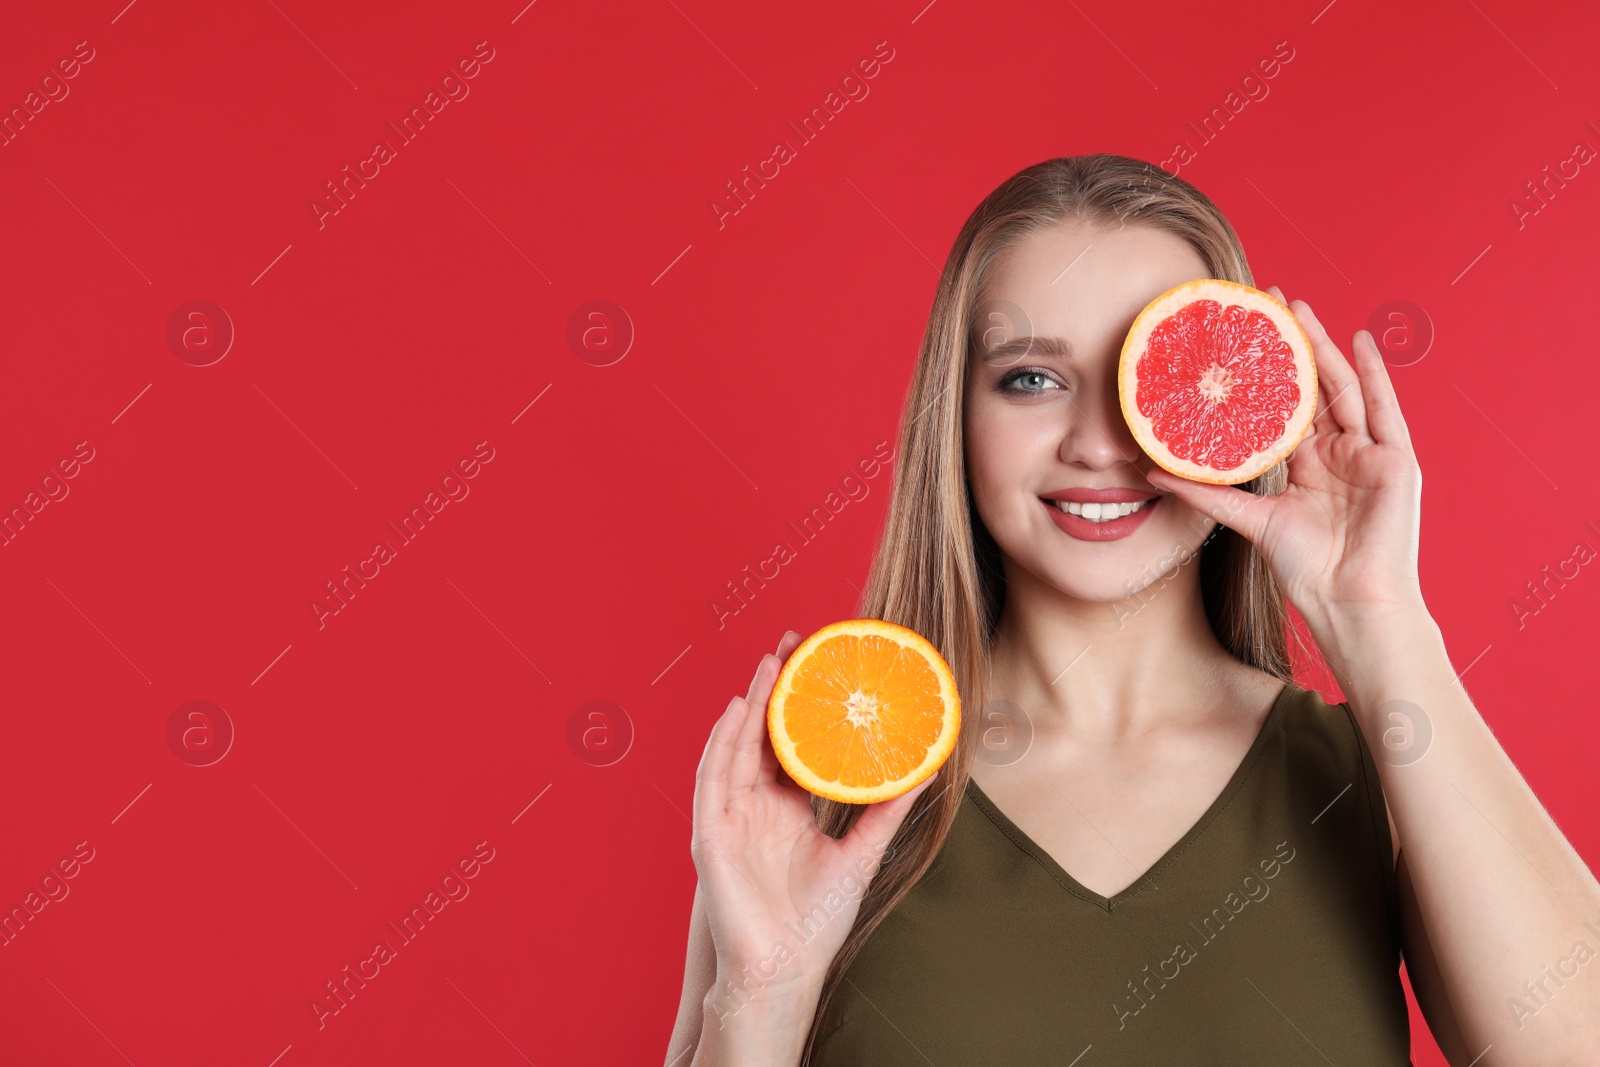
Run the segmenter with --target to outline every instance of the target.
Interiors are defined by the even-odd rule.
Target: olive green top
[[[979,1067],[1248,1064],[1368,1067],[1410,1064],[1408,1007],[1399,977],[1400,920],[1391,842],[1376,765],[1347,702],[1330,706],[1317,692],[1289,684],[1279,695],[1241,765],[1199,821],[1136,882],[1108,899],[1079,884],[971,782],[935,864],[866,942],[824,1011],[811,1067]]]

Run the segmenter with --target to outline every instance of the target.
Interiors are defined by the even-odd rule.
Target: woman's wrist
[[[1435,657],[1448,666],[1442,631],[1419,598],[1416,602],[1337,611],[1330,614],[1313,635],[1348,697],[1365,690],[1374,696],[1433,666]]]
[[[787,1015],[804,1016],[807,1024],[820,996],[824,976],[793,955],[779,960],[767,960],[752,964],[738,965],[719,960],[716,979],[704,999],[708,1011],[723,1022],[752,1008],[758,1008],[763,1019],[777,1019]]]

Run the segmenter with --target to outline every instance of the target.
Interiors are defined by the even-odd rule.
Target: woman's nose
[[[1073,397],[1068,410],[1069,425],[1063,438],[1061,458],[1066,462],[1074,462],[1095,468],[1109,467],[1119,463],[1137,464],[1142,453],[1123,415],[1119,396],[1114,381],[1107,387]]]

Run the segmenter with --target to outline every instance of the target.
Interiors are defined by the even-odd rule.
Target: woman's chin
[[[1103,605],[1120,618],[1138,610],[1158,595],[1160,590],[1185,573],[1184,564],[1193,561],[1199,547],[1170,541],[1165,549],[1152,553],[1144,546],[1085,545],[1090,551],[1069,554],[1074,558],[1066,561],[1058,544],[1029,552],[1030,560],[1024,567],[1036,582],[1050,592],[1070,600]],[[1007,585],[1016,584],[1013,577]]]

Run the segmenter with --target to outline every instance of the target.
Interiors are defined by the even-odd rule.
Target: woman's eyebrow
[[[1072,345],[1066,340],[1060,337],[1027,335],[1010,339],[995,346],[983,354],[984,362],[992,366],[1009,366],[1029,357],[1070,361],[1073,357]]]

